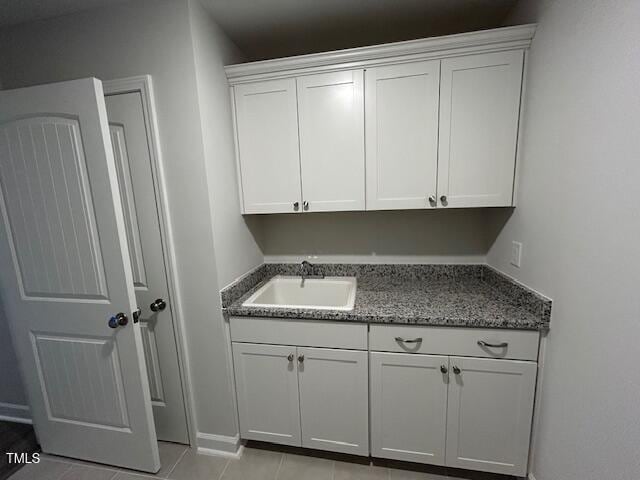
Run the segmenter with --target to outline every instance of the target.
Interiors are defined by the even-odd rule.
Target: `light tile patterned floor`
[[[261,445],[245,447],[240,459],[215,456],[197,455],[195,450],[182,445],[159,442],[159,448],[162,467],[157,474],[151,475],[53,456],[43,455],[40,463],[27,465],[13,475],[9,480],[147,480],[154,478],[177,480],[463,480],[506,479],[511,477],[478,475],[471,472],[457,472],[452,475],[443,469],[436,471],[415,471],[411,470],[434,470],[408,464],[370,465],[339,456],[324,455],[318,456],[312,452],[293,451],[265,448]]]

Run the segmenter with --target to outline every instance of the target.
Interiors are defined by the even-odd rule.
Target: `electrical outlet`
[[[512,244],[511,254],[511,258],[510,263],[516,267],[520,268],[521,266],[522,250],[523,246],[521,242],[513,241]]]

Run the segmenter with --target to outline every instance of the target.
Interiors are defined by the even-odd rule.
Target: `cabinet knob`
[[[440,369],[441,373],[446,374],[448,372],[448,368],[444,364],[440,366]]]
[[[454,366],[453,369],[454,374],[459,375],[461,373],[461,369],[457,366]]]
[[[297,201],[293,203],[293,207],[294,211],[298,211],[299,209],[299,202]]]
[[[440,200],[443,205],[446,205],[447,203],[447,197],[446,195],[442,195],[441,197],[440,195]]]
[[[299,363],[303,363],[304,361],[304,355],[302,354],[298,356],[298,361]]]
[[[308,201],[304,201],[303,204],[303,209],[306,211],[310,210],[309,209],[309,203]]]
[[[294,357],[293,353],[291,353],[287,356],[287,360],[290,362],[292,362],[294,358]]]
[[[432,205],[436,204],[436,196],[434,195],[432,195],[428,197],[428,202]]]

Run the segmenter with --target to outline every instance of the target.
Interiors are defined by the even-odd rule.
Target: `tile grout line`
[[[279,476],[282,465],[284,463],[285,453],[282,453],[282,454],[277,470],[275,474],[274,480],[277,480]]]
[[[67,463],[67,468],[62,472],[58,478],[58,480],[62,479],[67,473],[69,473],[73,466],[73,464]],[[67,462],[59,462],[61,463],[65,463]]]
[[[227,458],[226,461],[225,465],[220,474],[218,478],[218,480],[222,479],[227,470],[229,465],[231,461],[231,458]]]
[[[173,466],[167,473],[165,477],[161,477],[168,479],[176,468],[177,466],[184,457],[188,451],[190,447],[185,447],[184,451],[182,453],[178,458]]]

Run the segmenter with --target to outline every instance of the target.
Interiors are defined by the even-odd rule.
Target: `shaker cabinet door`
[[[322,211],[365,210],[364,112],[363,103],[363,70],[356,70],[297,77],[303,203],[305,211],[317,212]]]
[[[286,346],[240,343],[233,343],[233,355],[241,438],[296,446],[300,446],[300,426],[296,352],[296,346]]]
[[[518,476],[526,476],[536,378],[537,364],[532,362],[461,357],[450,357],[451,371],[448,398],[446,462],[448,466]]]
[[[436,208],[436,195],[438,140],[438,116],[440,60],[384,66],[367,69],[365,75],[366,149],[366,176],[367,210]]]
[[[441,67],[440,122],[438,174],[438,207],[487,207],[512,205],[523,63],[523,51],[519,50],[458,57],[442,60]]]
[[[407,461],[440,465],[444,465],[445,457],[448,369],[449,359],[445,356],[441,356],[372,352],[370,356],[371,439],[372,445],[372,456]]]
[[[234,89],[236,119],[237,150],[243,213],[284,213],[301,211],[300,170],[298,140],[298,128],[295,78],[236,85]]]
[[[300,410],[302,429],[302,447],[366,456],[369,455],[368,410],[368,371],[367,352],[335,349],[298,347],[298,358],[300,401]]]

